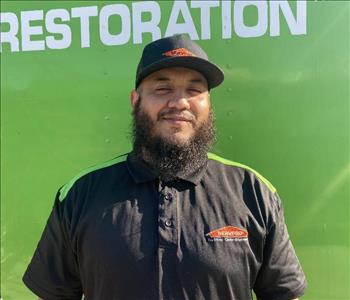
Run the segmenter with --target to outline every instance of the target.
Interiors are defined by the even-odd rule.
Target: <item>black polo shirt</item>
[[[273,300],[293,299],[302,295],[306,286],[305,278],[288,236],[284,220],[281,202],[272,185],[252,169],[209,153],[206,165],[187,176],[172,182],[163,182],[131,153],[117,158],[101,166],[92,168],[76,177],[59,191],[53,209],[32,260],[23,278],[26,285],[36,294],[46,300],[81,299],[83,294],[87,300],[140,299],[228,299],[245,300],[252,299],[252,289],[260,299]]]

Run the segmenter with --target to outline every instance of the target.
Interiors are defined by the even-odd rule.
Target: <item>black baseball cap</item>
[[[206,78],[208,85],[208,89],[214,88],[222,83],[224,79],[224,73],[218,66],[211,62],[203,49],[186,35],[181,34],[160,39],[152,42],[145,46],[139,63],[137,69],[135,87],[137,88],[143,79],[152,73],[164,68],[177,67],[183,67],[195,70],[202,74]]]

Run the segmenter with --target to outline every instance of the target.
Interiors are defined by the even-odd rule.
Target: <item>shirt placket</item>
[[[159,300],[166,299],[172,300],[178,298],[176,294],[180,292],[180,287],[176,285],[176,267],[177,259],[176,257],[178,240],[177,235],[178,228],[177,209],[177,192],[172,188],[160,182],[158,192],[159,197],[158,206],[158,290]]]
[[[176,248],[178,243],[178,237],[177,232],[178,228],[177,211],[177,195],[176,190],[170,187],[165,185],[160,182],[159,185],[159,191],[158,214],[158,226],[159,244],[158,244],[160,248]]]

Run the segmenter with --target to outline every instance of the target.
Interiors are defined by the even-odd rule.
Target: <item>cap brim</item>
[[[143,70],[139,75],[136,82],[136,88],[140,84],[143,79],[152,73],[165,68],[176,67],[182,67],[192,69],[197,71],[203,75],[206,79],[208,84],[208,90],[216,87],[222,83],[224,79],[224,73],[219,67],[212,63],[204,59],[198,57],[192,56],[178,56],[176,57],[171,57],[163,59],[162,60],[149,65],[143,69]]]

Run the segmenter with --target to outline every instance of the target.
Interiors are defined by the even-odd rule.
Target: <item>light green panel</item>
[[[349,229],[350,172],[349,147],[349,81],[349,24],[350,4],[346,1],[307,1],[307,35],[291,35],[286,22],[281,19],[281,35],[277,37],[265,36],[254,38],[240,38],[234,32],[231,39],[221,39],[221,10],[212,9],[212,39],[198,41],[225,71],[226,79],[222,86],[212,92],[212,101],[216,115],[219,137],[213,153],[252,167],[274,184],[283,200],[290,235],[307,276],[309,287],[303,300],[350,300],[349,279],[350,262]],[[99,39],[98,18],[90,18],[91,48],[80,48],[80,24],[75,20],[69,21],[73,34],[72,45],[67,49],[10,53],[8,45],[4,45],[1,61],[1,294],[4,300],[37,299],[22,285],[21,278],[35,248],[51,208],[56,191],[82,170],[127,152],[130,148],[130,120],[129,93],[133,86],[136,67],[143,45],[134,45],[130,42],[121,46],[104,46]],[[78,1],[1,1],[1,11],[18,13],[26,10],[64,8],[98,5],[99,9],[112,2]],[[159,1],[162,11],[161,29],[163,37],[172,6],[172,1]],[[245,13],[246,24],[253,26],[257,20],[257,11],[251,6]],[[191,10],[196,27],[200,33],[199,11]],[[144,44],[151,40],[151,35],[144,34]],[[118,2],[131,6],[131,1]],[[290,1],[294,11],[296,2]]]

